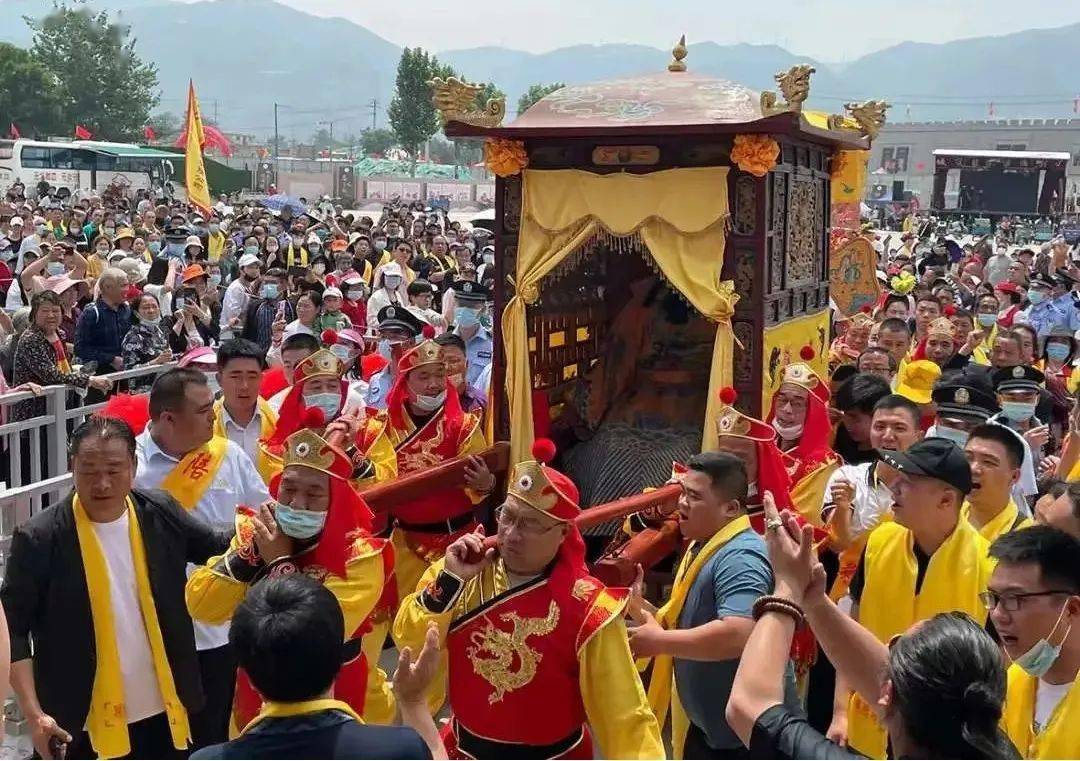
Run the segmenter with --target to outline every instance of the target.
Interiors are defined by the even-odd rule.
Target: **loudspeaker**
[[[356,186],[354,169],[351,165],[342,166],[337,169],[335,197],[339,198],[344,202],[355,202],[356,198]]]

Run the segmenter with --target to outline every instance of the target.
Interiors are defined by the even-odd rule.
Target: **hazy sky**
[[[766,0],[762,2],[715,0],[502,0],[280,0],[315,15],[345,17],[398,44],[441,50],[492,45],[539,52],[574,44],[632,42],[667,48],[685,31],[689,42],[714,41],[720,43],[744,42],[781,45],[793,52],[830,62],[845,61],[904,40],[939,42],[965,37],[1005,34],[1033,27],[1054,27],[1080,21],[1080,2],[1069,0],[911,0],[900,2],[840,0]]]

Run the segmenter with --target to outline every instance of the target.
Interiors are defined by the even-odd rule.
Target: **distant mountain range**
[[[195,79],[204,114],[218,119],[224,130],[255,134],[260,140],[273,133],[273,102],[279,102],[279,129],[284,137],[303,139],[332,122],[336,137],[371,127],[374,100],[378,126],[387,126],[386,109],[391,97],[401,47],[349,21],[316,17],[270,0],[219,0],[189,4],[159,0],[89,0],[92,6],[109,8],[132,27],[140,56],[157,63],[162,93],[160,109],[182,115],[188,77]],[[769,45],[699,43],[690,45],[687,63],[691,70],[730,79],[756,89],[773,88],[772,74],[802,62],[815,64],[810,106],[836,112],[844,100],[884,97],[895,105],[889,116],[894,121],[988,118],[991,102],[996,117],[1074,117],[1073,98],[1080,94],[1080,74],[1071,58],[1080,29],[1079,24],[940,44],[902,43],[837,67]],[[508,111],[514,112],[519,95],[533,84],[557,81],[577,83],[663,70],[670,57],[669,51],[633,44],[576,45],[540,54],[495,47],[437,52],[438,57],[475,82],[493,82],[508,95]],[[40,16],[49,8],[43,0],[3,0],[0,4],[0,40],[27,47],[32,37],[21,16]]]

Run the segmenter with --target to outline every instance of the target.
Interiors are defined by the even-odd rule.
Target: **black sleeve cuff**
[[[220,557],[211,570],[242,583],[250,584],[257,578],[265,566],[257,554],[229,550]]]
[[[464,586],[464,581],[449,571],[442,570],[434,580],[421,592],[419,599],[423,607],[432,614],[441,614],[452,608],[459,598]]]

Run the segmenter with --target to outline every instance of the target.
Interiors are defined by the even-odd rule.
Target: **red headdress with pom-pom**
[[[320,413],[320,420],[324,421],[317,426],[306,425],[305,420],[312,419],[306,417],[310,411],[304,401],[303,394],[306,381],[315,377],[330,377],[339,379],[339,387],[340,401],[338,409],[339,413],[344,410],[347,399],[349,386],[347,381],[340,379],[346,367],[341,359],[326,349],[320,349],[299,362],[294,369],[292,386],[282,403],[275,430],[265,442],[272,453],[280,452],[287,438],[299,430],[309,427],[321,428],[326,422]]]
[[[520,463],[514,467],[508,483],[507,500],[516,500],[568,526],[559,553],[559,560],[551,571],[550,580],[553,589],[569,589],[575,581],[588,573],[585,561],[585,544],[575,523],[576,518],[580,512],[578,488],[569,477],[549,466],[556,454],[555,444],[550,439],[539,439],[534,442],[532,449],[533,460]]]
[[[798,362],[785,366],[780,384],[802,388],[808,391],[806,409],[801,432],[796,445],[783,454],[786,459],[794,461],[794,466],[787,469],[792,472],[791,481],[795,485],[825,462],[835,462],[838,458],[830,445],[832,425],[829,415],[830,390],[828,385],[806,362]],[[776,418],[777,395],[773,396],[771,407],[766,422],[772,427]],[[804,347],[800,354],[805,360],[808,353],[813,360],[814,353],[812,347]]]
[[[549,466],[556,453],[555,443],[548,439],[538,439],[533,445],[532,450],[533,460],[520,463],[514,468],[508,486],[508,494],[549,516],[565,522],[573,521],[580,512],[578,488],[569,477]]]
[[[291,435],[285,443],[283,454],[283,468],[306,467],[330,476],[329,489],[330,497],[325,524],[314,549],[301,555],[305,565],[319,566],[340,577],[345,578],[347,561],[359,530],[371,533],[373,514],[349,480],[353,472],[352,462],[346,453],[306,427]],[[269,488],[272,497],[278,499],[281,477],[280,473],[272,477]],[[320,419],[323,415],[316,409]]]
[[[100,417],[118,419],[127,423],[136,436],[140,435],[145,429],[150,419],[149,398],[146,394],[133,395],[129,394],[116,394],[109,399],[104,407],[96,415]]]

